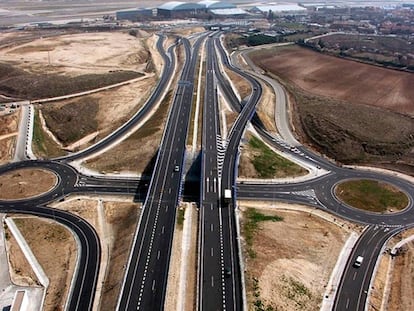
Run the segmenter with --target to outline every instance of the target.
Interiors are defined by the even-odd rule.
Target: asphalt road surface
[[[126,274],[122,288],[117,310],[163,310],[165,301],[170,257],[175,221],[176,210],[180,194],[187,133],[193,97],[195,67],[200,43],[203,37],[196,41],[192,51],[188,40],[182,39],[185,50],[186,59],[179,83],[174,98],[158,154],[153,174],[137,232],[135,236]]]

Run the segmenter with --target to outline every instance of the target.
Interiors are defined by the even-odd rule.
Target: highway
[[[188,39],[181,39],[185,49],[186,61],[176,91],[158,154],[152,178],[149,187],[138,229],[135,236],[118,304],[116,310],[163,310],[167,285],[170,255],[174,229],[176,211],[180,195],[187,133],[191,110],[194,87],[193,83],[199,47],[204,38],[200,37],[196,42],[192,50]]]
[[[363,310],[367,302],[367,296],[376,261],[382,250],[384,244],[390,237],[414,224],[414,185],[408,181],[393,175],[369,171],[338,167],[334,163],[296,143],[291,134],[289,143],[268,133],[255,113],[255,107],[261,97],[262,89],[256,77],[235,67],[230,63],[218,38],[213,36],[207,40],[207,63],[203,119],[202,160],[200,186],[190,182],[185,186],[186,198],[200,200],[198,310],[243,310],[243,298],[235,212],[237,199],[279,201],[304,204],[367,226],[350,256],[337,293],[334,310]],[[1,212],[26,213],[54,219],[72,229],[81,244],[78,269],[75,274],[67,310],[92,310],[101,253],[99,240],[93,228],[85,220],[66,212],[46,207],[50,202],[63,199],[67,195],[74,193],[123,194],[134,194],[137,201],[144,201],[144,207],[134,240],[116,310],[160,310],[164,308],[171,247],[174,229],[177,204],[184,194],[183,174],[185,159],[185,147],[194,92],[193,84],[199,48],[206,36],[200,36],[192,48],[187,39],[180,39],[185,51],[186,59],[174,96],[151,180],[94,177],[81,174],[66,163],[90,155],[112,145],[148,114],[162,96],[173,75],[175,68],[175,59],[172,52],[174,46],[170,47],[168,55],[164,52],[162,45],[164,37],[160,36],[157,46],[166,63],[160,80],[146,105],[121,128],[97,144],[76,154],[50,161],[43,160],[17,162],[0,167],[0,174],[22,168],[40,167],[54,172],[58,179],[57,185],[50,191],[31,199],[11,201],[0,201]],[[250,182],[236,183],[240,141],[249,120],[267,143],[289,155],[298,158],[316,168],[326,170],[326,174],[306,181],[290,183],[270,183]],[[396,186],[409,196],[409,204],[405,210],[391,214],[368,213],[348,206],[337,199],[334,192],[336,185],[342,181],[357,178],[379,180]],[[217,109],[217,86],[234,109],[240,113],[226,141],[222,142]],[[219,61],[246,79],[252,85],[252,93],[246,100],[240,103],[220,69]],[[224,204],[222,200],[225,188],[232,190],[232,203]],[[364,261],[360,268],[351,267],[357,255],[364,255]]]
[[[199,259],[198,294],[198,310],[238,310],[241,304],[235,303],[237,299],[234,288],[238,274],[229,272],[233,262],[237,262],[237,257],[234,256],[233,247],[229,245],[232,241],[228,233],[228,220],[223,216],[228,214],[229,207],[221,200],[221,166],[218,162],[219,149],[223,149],[220,132],[217,92],[215,80],[215,64],[216,60],[214,50],[213,39],[208,37],[207,44],[206,79],[204,97],[202,139],[201,162],[201,188],[200,202]]]

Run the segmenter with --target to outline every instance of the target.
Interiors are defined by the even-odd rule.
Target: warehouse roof
[[[258,6],[254,7],[254,10],[257,10],[264,13],[271,11],[274,12],[280,12],[299,11],[306,11],[306,8],[303,7],[295,4],[287,4],[285,5],[268,5]]]
[[[167,10],[172,10],[170,11],[177,10],[185,10],[200,9],[204,7],[199,4],[195,3],[189,3],[177,1],[170,1],[172,2],[167,2],[162,5],[158,7],[158,9]]]
[[[248,13],[242,9],[238,8],[229,8],[227,9],[217,9],[211,10],[212,13],[216,15],[222,15],[226,16],[237,15],[243,15]]]
[[[236,8],[236,6],[234,4],[220,1],[212,0],[204,0],[197,3],[208,9],[223,9],[232,8]]]

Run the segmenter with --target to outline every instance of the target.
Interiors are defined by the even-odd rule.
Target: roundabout
[[[409,202],[408,196],[403,192],[401,190],[390,184],[375,180],[363,179],[359,179],[357,180],[349,180],[339,183],[335,188],[335,196],[344,203],[352,207],[370,212],[381,213],[392,213],[403,210],[408,206]]]
[[[0,175],[0,200],[19,200],[32,198],[46,193],[54,189],[57,185],[58,179],[55,173],[49,170],[36,168],[32,169],[19,169],[8,172],[4,174]]]

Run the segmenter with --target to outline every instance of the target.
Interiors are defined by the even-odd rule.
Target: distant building
[[[204,7],[197,3],[188,3],[176,1],[172,1],[163,4],[157,8],[157,15],[163,17],[172,18],[176,18],[195,17],[203,11]]]
[[[244,10],[239,8],[229,8],[225,9],[213,9],[209,11],[215,16],[218,17],[244,17],[249,14]]]
[[[204,0],[197,3],[199,4],[209,11],[211,10],[224,9],[234,9],[237,7],[234,4],[220,1],[208,0]]]
[[[130,9],[119,11],[116,12],[116,19],[119,20],[127,20],[135,22],[143,19],[152,17],[156,14],[156,10],[152,9],[134,8],[136,9]]]
[[[294,15],[305,14],[307,11],[307,9],[301,6],[294,4],[282,4],[280,5],[262,5],[253,7],[250,11],[254,13],[259,13],[266,16],[271,12],[275,15]]]

